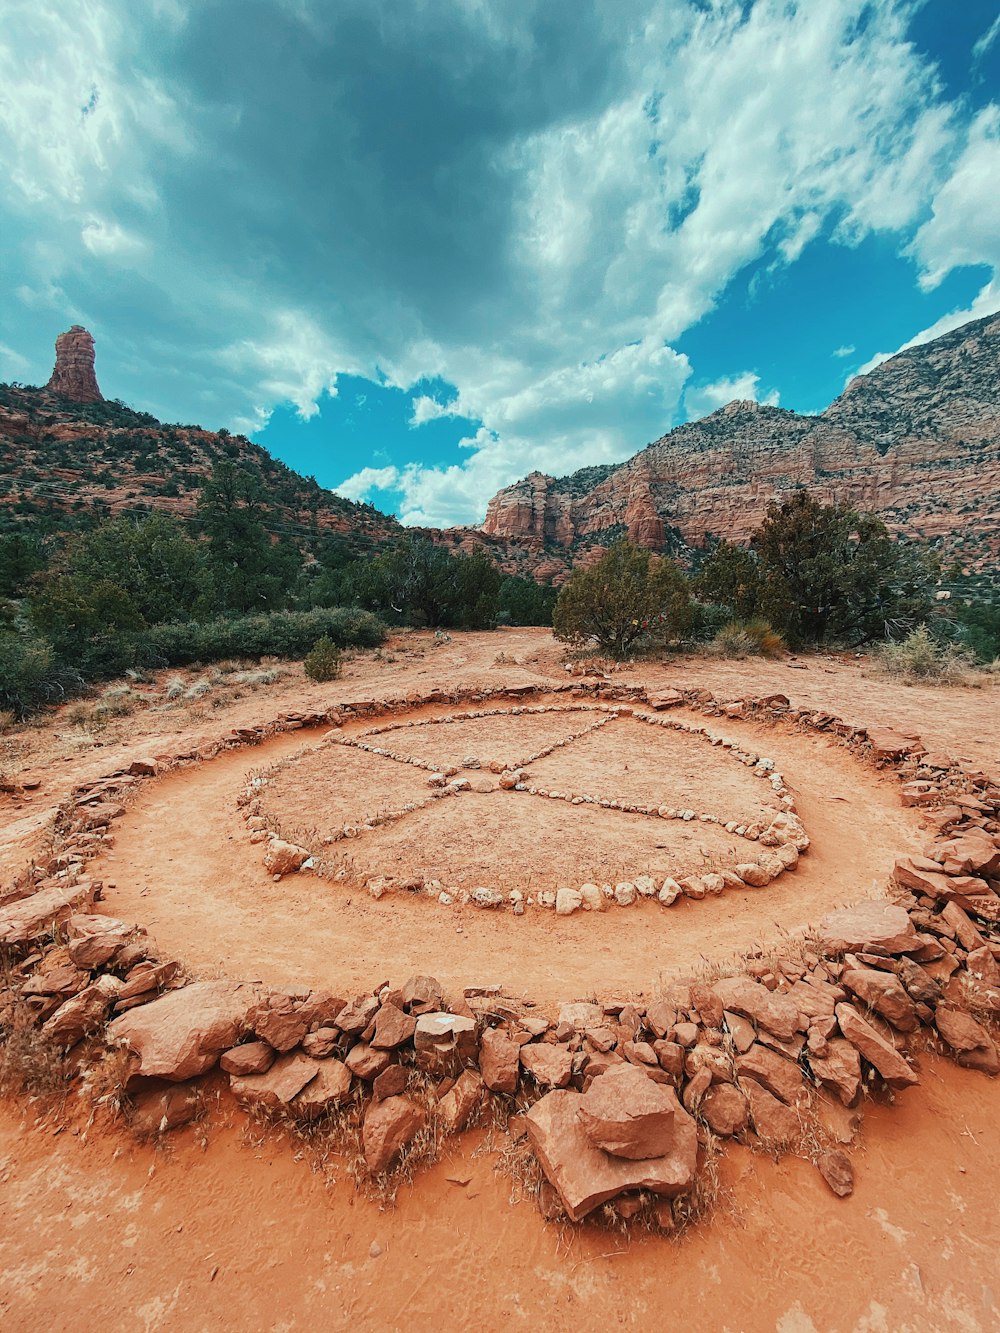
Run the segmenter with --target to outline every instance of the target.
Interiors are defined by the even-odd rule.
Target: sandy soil
[[[852,1199],[836,1201],[808,1162],[788,1157],[777,1164],[736,1147],[719,1161],[723,1187],[713,1219],[675,1242],[586,1226],[571,1233],[543,1224],[532,1203],[510,1204],[511,1187],[475,1134],[401,1192],[397,1210],[387,1213],[357,1194],[341,1168],[324,1177],[280,1138],[245,1143],[240,1120],[225,1101],[209,1122],[205,1148],[197,1130],[181,1131],[157,1151],[70,1113],[65,1123],[35,1122],[36,1107],[0,1106],[0,1322],[5,1330],[381,1329],[524,1325],[556,1329],[683,1327],[804,1333],[829,1330],[986,1330],[1000,1326],[995,1182],[1000,1178],[999,1083],[923,1054],[920,1083],[891,1106],[867,1107]],[[448,988],[500,981],[547,1004],[597,993],[650,991],[661,977],[725,959],[756,942],[772,945],[840,902],[880,892],[894,856],[923,842],[915,815],[899,807],[896,782],[860,765],[829,738],[727,721],[725,729],[772,758],[785,775],[815,844],[798,869],[767,888],[703,902],[565,918],[446,911],[427,901],[361,898],[313,877],[268,880],[234,803],[248,771],[292,754],[314,739],[299,731],[148,784],[122,824],[114,851],[99,869],[110,882],[106,909],[147,923],[166,954],[182,956],[193,972],[350,989],[433,970]],[[355,661],[346,680],[319,687],[295,674],[242,698],[167,713],[150,706],[88,740],[57,722],[6,742],[5,768],[33,772],[42,786],[22,799],[0,798],[0,874],[43,843],[52,810],[76,782],[111,771],[138,755],[169,751],[281,713],[379,693],[404,694],[438,684],[520,683],[564,677],[558,648],[538,630],[463,636],[433,650],[427,636],[407,636],[379,661]],[[901,688],[834,657],[785,665],[684,660],[632,671],[624,679],[710,688],[724,694],[781,690],[796,703],[832,710],[856,723],[892,725],[999,775],[996,690]],[[520,665],[494,664],[500,649]]]
[[[382,1212],[336,1170],[331,1184],[277,1137],[250,1147],[235,1129],[209,1125],[207,1149],[192,1130],[178,1131],[165,1151],[137,1145],[118,1133],[61,1134],[0,1107],[0,1315],[6,1333],[73,1333],[86,1328],[172,1333],[212,1330],[429,1330],[443,1327],[578,1330],[689,1328],[776,1333],[869,1333],[934,1330],[974,1333],[1000,1326],[995,1183],[1000,1176],[996,1083],[927,1056],[921,1060],[922,1083],[891,1106],[866,1109],[854,1195],[835,1200],[812,1165],[791,1157],[776,1163],[736,1147],[721,1160],[722,1190],[713,1218],[676,1240],[629,1236],[591,1224],[569,1231],[545,1225],[531,1202],[511,1203],[511,1184],[473,1133],[400,1194],[396,1211]]]

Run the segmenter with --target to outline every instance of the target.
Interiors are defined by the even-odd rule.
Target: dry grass
[[[61,1051],[44,1036],[31,1009],[19,996],[11,1000],[2,1020],[0,1031],[0,1093],[5,1095],[26,1096],[43,1099],[54,1098],[67,1092],[71,1072]]]

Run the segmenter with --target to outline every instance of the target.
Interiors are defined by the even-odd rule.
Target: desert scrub
[[[304,659],[303,665],[305,673],[310,679],[320,682],[336,680],[341,674],[343,665],[341,652],[328,636],[323,635],[313,646]]]
[[[921,625],[901,641],[884,643],[874,651],[873,660],[877,671],[907,683],[920,683],[936,685],[965,685],[977,683],[974,655],[969,647],[953,643],[938,643],[925,625]]]
[[[763,656],[769,658],[778,658],[787,651],[787,646],[782,636],[764,618],[753,618],[745,621],[732,621],[717,632],[709,645],[711,651],[728,658],[745,658],[751,656]]]

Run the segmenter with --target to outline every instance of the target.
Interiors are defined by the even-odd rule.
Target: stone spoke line
[[[629,907],[638,897],[655,898],[666,907],[683,897],[698,900],[733,888],[762,887],[797,865],[799,854],[809,847],[809,838],[795,811],[794,799],[771,761],[704,727],[620,704],[586,703],[574,704],[525,705],[451,713],[439,717],[398,720],[347,737],[340,731],[325,738],[321,746],[341,746],[429,772],[429,795],[322,834],[321,848],[357,838],[426,810],[437,800],[472,790],[471,780],[457,774],[483,767],[499,775],[497,787],[480,792],[487,795],[500,790],[620,813],[716,825],[735,837],[767,847],[765,856],[701,875],[667,876],[660,884],[649,874],[612,885],[592,884],[526,895],[517,889],[507,893],[486,885],[474,889],[450,888],[435,880],[374,876],[365,882],[370,895],[377,899],[393,888],[424,892],[445,906],[470,901],[479,906],[496,907],[509,903],[517,915],[523,914],[525,902],[567,914],[581,907],[602,908],[610,902]],[[741,824],[707,811],[663,805],[644,805],[586,793],[565,792],[532,785],[526,770],[533,763],[626,716],[639,723],[701,738],[724,750],[770,786],[782,809],[775,812],[762,803],[760,821]],[[597,719],[541,748],[512,769],[501,763],[467,755],[461,766],[443,764],[369,743],[369,738],[411,729],[501,718],[532,717],[551,714],[597,713]],[[280,817],[262,813],[260,801],[271,778],[289,769],[304,756],[301,751],[260,774],[249,774],[242,802],[253,841],[269,842],[264,864],[276,877],[304,867],[340,881],[348,877],[348,869],[324,862],[321,850],[289,843],[280,837]]]

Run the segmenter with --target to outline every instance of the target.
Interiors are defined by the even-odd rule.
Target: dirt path
[[[921,1083],[892,1107],[870,1107],[865,1114],[863,1151],[854,1153],[858,1184],[850,1200],[835,1200],[810,1164],[788,1157],[779,1163],[732,1147],[722,1161],[724,1191],[713,1219],[678,1241],[623,1235],[591,1225],[567,1231],[544,1225],[532,1203],[510,1204],[510,1180],[494,1173],[492,1155],[473,1156],[476,1135],[401,1192],[397,1211],[381,1212],[342,1177],[329,1186],[279,1139],[247,1147],[234,1129],[209,1127],[206,1151],[190,1130],[177,1133],[166,1151],[138,1146],[116,1133],[81,1137],[25,1126],[9,1108],[0,1110],[0,1321],[6,1333],[76,1333],[83,1328],[146,1333],[200,1333],[207,1330],[423,1330],[508,1327],[586,1333],[607,1328],[741,1330],[747,1333],[866,1333],[931,1330],[977,1333],[1000,1325],[995,1182],[1000,1176],[999,1087],[982,1076],[924,1057]]]
[[[302,733],[282,736],[248,751],[232,752],[150,784],[116,829],[117,847],[94,868],[107,882],[106,911],[145,923],[167,955],[181,957],[197,976],[240,976],[277,984],[366,989],[387,978],[398,984],[414,973],[432,971],[447,988],[498,983],[545,1004],[609,991],[650,992],[667,975],[690,972],[706,960],[714,964],[755,943],[772,946],[842,902],[879,893],[898,850],[919,845],[913,817],[899,806],[896,781],[871,772],[826,738],[733,722],[723,729],[775,759],[793,790],[814,845],[796,870],[765,888],[677,905],[668,912],[655,905],[561,918],[534,910],[521,918],[471,908],[446,910],[426,899],[388,896],[378,901],[306,874],[274,883],[262,868],[260,848],[250,844],[235,802],[249,767],[259,768],[302,747]],[[497,844],[493,855],[502,862],[505,847]]]

